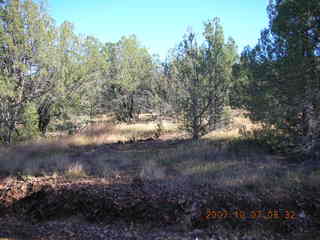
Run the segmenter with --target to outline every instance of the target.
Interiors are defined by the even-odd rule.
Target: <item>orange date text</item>
[[[218,220],[221,219],[234,218],[244,220],[249,220],[247,219],[255,220],[259,219],[272,220],[280,219],[285,220],[292,220],[296,218],[296,214],[294,211],[286,210],[254,210],[250,211],[238,210],[231,211],[223,210],[207,210],[207,214],[203,217],[207,220],[214,219]]]

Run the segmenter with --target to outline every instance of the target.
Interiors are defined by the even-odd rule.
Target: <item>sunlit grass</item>
[[[85,130],[82,134],[69,137],[65,137],[66,144],[78,146],[91,145],[93,144],[98,145],[104,144],[115,143],[120,141],[123,142],[131,140],[138,140],[153,137],[157,129],[157,122],[140,122],[129,124],[123,123],[115,124],[111,122],[99,122],[93,124]],[[167,121],[162,121],[162,134],[173,134],[178,133],[178,126],[174,123]]]
[[[87,167],[94,169],[94,175],[100,177],[111,176],[121,171],[135,172],[145,179],[166,179],[170,170],[177,178],[185,176],[192,177],[195,182],[214,184],[226,187],[237,187],[246,189],[250,185],[256,189],[271,188],[276,185],[281,189],[287,189],[286,185],[291,186],[304,183],[315,185],[320,182],[320,174],[315,171],[308,177],[303,173],[287,168],[273,156],[262,151],[256,146],[245,144],[238,140],[242,138],[238,131],[245,126],[250,129],[258,127],[240,113],[236,112],[231,125],[227,128],[211,132],[198,141],[181,142],[173,147],[168,146],[162,149],[146,147],[138,151],[133,147],[119,144],[119,151],[113,152],[106,150],[99,154],[87,155],[84,149],[89,146],[94,149],[93,147],[102,145],[141,139],[152,137],[157,128],[157,122],[149,122],[145,120],[150,116],[142,116],[143,121],[130,124],[115,124],[111,116],[104,116],[100,117],[80,134],[72,136],[65,136],[55,139],[43,139],[32,143],[30,142],[6,148],[2,147],[0,154],[0,163],[1,171],[11,174],[21,173],[25,175],[49,175],[53,174],[82,177],[88,176]],[[184,134],[179,129],[177,124],[165,119],[162,123],[163,136],[159,137],[164,141],[176,138]],[[72,153],[77,153],[78,157],[75,163]],[[122,146],[126,148],[125,152],[121,150]]]
[[[216,173],[220,173],[226,169],[226,168],[230,168],[237,165],[238,163],[234,161],[228,161],[224,162],[212,162],[208,163],[200,164],[197,165],[195,161],[192,165],[194,165],[184,171],[185,174],[202,174],[209,173],[213,174]]]
[[[241,131],[246,130],[244,131],[248,131],[261,128],[262,127],[258,124],[254,123],[247,117],[245,117],[245,112],[241,110],[233,110],[231,116],[232,114],[232,117],[230,125],[225,128],[220,129],[215,131],[213,131],[204,136],[204,139],[219,140],[233,140],[237,138],[241,137]]]
[[[69,166],[67,168],[64,174],[65,176],[70,177],[77,177],[79,178],[88,176],[87,175],[87,174],[85,170],[83,165],[81,163],[77,162],[73,164],[72,164]]]

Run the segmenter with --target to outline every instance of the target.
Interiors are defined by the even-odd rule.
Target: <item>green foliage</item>
[[[216,129],[226,128],[226,127],[230,126],[230,125],[232,121],[231,108],[227,106],[225,107],[224,107],[223,111],[222,111],[220,120],[216,126]]]
[[[312,1],[304,2],[296,0],[280,0],[278,1],[271,1],[268,10],[270,22],[270,27],[262,32],[259,44],[252,49],[247,48],[242,52],[241,65],[237,71],[238,84],[241,94],[238,103],[249,111],[251,120],[263,122],[267,129],[274,127],[279,135],[294,141],[299,151],[311,156],[317,156],[319,151],[320,131],[320,110],[319,106],[320,96],[319,65],[319,30],[318,17],[319,1]]]
[[[38,121],[38,115],[36,106],[32,103],[28,103],[25,107],[24,109],[24,113],[22,115],[23,124],[23,128],[20,130],[19,131],[20,136],[18,136],[22,139],[28,139],[33,138],[39,136]]]
[[[285,135],[278,131],[280,130],[267,126],[265,126],[261,129],[257,129],[247,130],[245,127],[239,130],[239,134],[247,141],[252,142],[267,149],[272,152],[279,153],[288,153],[288,152],[293,150],[294,148],[294,143],[293,139],[288,136],[283,136]]]
[[[149,81],[151,76],[152,70],[152,60],[146,48],[140,46],[140,44],[134,35],[127,37],[123,37],[117,44],[117,58],[121,60],[117,67],[118,75],[112,80],[124,87],[130,92],[135,90],[140,85],[148,85],[148,79]]]
[[[133,35],[127,37],[122,37],[120,41],[116,43],[107,43],[105,46],[104,51],[107,57],[107,62],[110,70],[105,74],[108,81],[104,83],[104,87],[101,92],[101,98],[99,101],[100,108],[115,112],[119,121],[129,122],[136,119],[140,112],[150,109],[150,97],[153,98],[153,88],[152,84],[154,64],[151,57],[146,48],[142,47],[135,36]]]
[[[191,134],[195,140],[212,130],[217,129],[222,120],[224,108],[227,103],[227,98],[232,78],[232,66],[236,60],[236,47],[234,42],[231,38],[225,43],[222,26],[217,18],[205,23],[203,36],[205,40],[203,44],[199,45],[194,33],[190,32],[179,45],[175,52],[173,57],[171,71],[174,81],[170,87],[174,89],[171,93],[175,96],[172,99],[177,115],[181,117],[183,128]]]
[[[102,49],[102,44],[96,39],[92,37],[79,37],[74,33],[72,24],[65,22],[58,27],[54,26],[53,21],[47,14],[43,4],[30,0],[5,1],[1,6],[0,27],[0,46],[0,55],[0,135],[3,140],[8,143],[12,142],[12,136],[16,131],[18,123],[26,109],[28,103],[33,103],[37,106],[39,123],[39,129],[44,135],[52,119],[65,118],[72,115],[95,114],[96,110],[97,92],[101,85],[101,79],[107,68],[105,53]]]
[[[54,31],[53,20],[47,15],[46,10],[31,0],[22,1],[16,0],[4,1],[1,5],[0,28],[0,59],[0,135],[3,141],[7,143],[12,142],[13,138],[17,131],[17,125],[23,114],[26,110],[27,105],[49,91],[52,85],[55,68],[51,61],[55,42],[54,39]]]
[[[96,114],[115,111],[119,121],[129,122],[136,119],[141,112],[151,112],[158,111],[160,115],[175,112],[182,116],[186,128],[191,131],[194,136],[198,137],[208,132],[212,128],[217,128],[222,117],[224,106],[227,102],[228,88],[231,78],[231,66],[236,58],[234,41],[230,39],[225,43],[221,25],[217,19],[205,23],[205,30],[203,34],[205,41],[203,45],[194,47],[192,39],[189,46],[181,44],[175,59],[164,65],[155,57],[151,57],[147,49],[143,47],[134,35],[123,37],[118,42],[103,44],[94,37],[85,37],[75,34],[73,24],[66,22],[56,27],[43,5],[32,0],[9,0],[1,3],[0,42],[4,47],[0,49],[0,137],[5,143],[10,143],[18,132],[18,127],[21,122],[26,125],[23,135],[32,137],[37,131],[33,128],[38,125],[38,131],[45,135],[48,128],[55,129],[50,125],[53,120],[73,121],[80,116],[89,116],[93,118]],[[194,53],[187,53],[190,48]],[[38,115],[35,119],[35,108]],[[190,72],[192,77],[188,78]],[[185,110],[179,112],[180,108]],[[189,124],[192,120],[194,124]]]

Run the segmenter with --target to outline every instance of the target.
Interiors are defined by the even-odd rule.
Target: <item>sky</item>
[[[49,10],[50,15],[54,18],[57,24],[61,24],[64,20],[74,23],[76,33],[94,36],[103,42],[117,42],[123,36],[135,34],[143,46],[149,49],[151,54],[159,54],[160,58],[164,59],[170,49],[180,42],[189,27],[194,31],[201,34],[203,30],[203,22],[214,17],[219,17],[223,26],[226,38],[233,37],[237,43],[239,54],[246,45],[255,46],[260,35],[260,31],[268,25],[268,19],[266,11],[268,0],[170,0],[161,0],[161,1],[149,0],[48,0]]]

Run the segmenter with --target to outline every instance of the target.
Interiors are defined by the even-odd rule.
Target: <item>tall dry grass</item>
[[[269,154],[255,145],[246,142],[239,134],[239,130],[243,128],[252,129],[259,127],[243,116],[243,111],[234,111],[232,124],[228,128],[211,132],[198,141],[188,141],[178,140],[176,145],[170,145],[170,141],[184,134],[179,131],[177,124],[169,120],[163,121],[163,134],[157,146],[151,142],[141,146],[135,145],[119,145],[117,150],[110,150],[109,146],[120,141],[124,142],[133,139],[144,139],[152,136],[156,130],[156,122],[143,121],[132,124],[114,124],[109,115],[103,119],[97,119],[93,124],[80,134],[73,136],[63,136],[58,138],[44,139],[8,147],[0,146],[0,170],[2,174],[47,175],[57,174],[82,177],[87,176],[105,177],[112,176],[122,172],[127,172],[148,179],[162,179],[184,177],[191,178],[193,182],[213,184],[223,186],[262,189],[267,187],[291,185],[307,181],[313,184],[319,181],[320,172],[316,170],[307,172],[302,169],[289,167],[280,157]]]
[[[144,120],[133,124],[115,124],[111,121],[96,121],[80,134],[73,136],[64,136],[11,146],[0,146],[0,174],[32,176],[50,175],[67,177],[71,179],[89,177],[111,179],[127,176],[131,178],[137,177],[146,181],[161,182],[164,190],[176,193],[176,189],[185,194],[193,194],[195,188],[206,193],[206,199],[200,199],[213,206],[225,206],[230,203],[241,210],[241,204],[252,204],[257,208],[251,210],[261,210],[271,206],[275,207],[289,208],[305,197],[316,200],[320,192],[320,169],[291,164],[286,158],[268,153],[258,145],[247,140],[239,133],[244,127],[248,129],[256,129],[260,127],[243,116],[243,112],[235,111],[233,117],[232,124],[227,128],[211,132],[198,141],[184,140],[184,133],[180,132],[176,123],[166,120],[163,124],[163,133],[159,141],[143,142],[128,144],[117,144],[118,141],[127,141],[131,139],[144,139],[152,136],[156,130],[156,123]],[[313,203],[304,202],[304,208],[308,209]],[[273,225],[279,228],[283,222],[278,222]],[[145,184],[146,188],[154,185]]]

